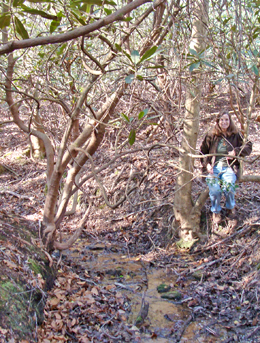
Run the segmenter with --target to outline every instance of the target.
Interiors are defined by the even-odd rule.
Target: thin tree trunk
[[[70,193],[76,177],[81,169],[81,166],[85,164],[89,157],[86,154],[80,153],[76,158],[72,168],[69,171],[65,186],[62,199],[57,214],[56,211],[56,206],[58,201],[59,187],[64,169],[57,165],[53,173],[50,184],[45,203],[43,223],[42,238],[44,244],[48,251],[56,247],[62,248],[63,245],[55,242],[55,235],[57,227],[59,226],[66,212],[67,205],[70,198]],[[102,121],[97,127],[97,133],[92,129],[92,133],[87,143],[83,147],[89,155],[93,155],[98,148],[103,138],[105,132],[105,128],[104,124],[109,120],[111,114],[114,110],[124,91],[126,84],[124,84],[118,91],[117,93],[113,95],[107,105],[106,112]],[[67,246],[67,242],[63,247]]]
[[[181,172],[178,176],[174,203],[175,221],[175,226],[179,228],[179,234],[180,238],[186,241],[191,241],[199,235],[199,229],[200,213],[203,203],[201,200],[203,196],[194,205],[191,197],[193,175],[194,159],[188,154],[194,154],[195,152],[199,128],[200,112],[200,105],[202,81],[202,75],[200,70],[196,70],[191,73],[190,83],[187,88],[186,94],[186,98],[183,134],[182,143],[182,152],[180,155],[179,161]],[[206,28],[208,9],[208,0],[197,0],[193,11],[194,16],[190,46],[191,49],[196,50],[199,54],[205,48]]]

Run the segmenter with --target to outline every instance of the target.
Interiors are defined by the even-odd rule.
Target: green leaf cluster
[[[186,67],[189,67],[189,71],[192,72],[204,66],[206,66],[210,68],[214,68],[217,69],[216,65],[210,62],[209,62],[204,58],[206,51],[201,51],[199,54],[196,50],[192,49],[189,49],[189,53],[187,54],[187,58],[190,62],[188,63]]]
[[[30,23],[24,20],[24,15],[27,14],[40,17],[47,20],[51,20],[49,28],[50,33],[53,33],[61,24],[62,18],[66,18],[67,13],[71,17],[71,21],[75,20],[75,25],[86,25],[86,13],[89,13],[92,6],[104,7],[105,5],[114,7],[117,5],[114,1],[108,0],[70,0],[65,13],[63,8],[53,0],[13,0],[11,5],[12,7],[11,11],[0,15],[0,29],[11,26],[13,24],[15,31],[21,39],[29,39]],[[105,7],[104,12],[108,15],[114,11],[110,8]],[[60,8],[60,10],[56,9]]]
[[[128,137],[128,141],[130,145],[133,145],[135,141],[136,137],[136,131],[135,129],[131,129],[129,134]],[[124,113],[120,113],[120,115],[125,122],[129,124],[131,124],[134,120],[134,118],[133,117],[129,117],[125,114]],[[144,118],[148,114],[149,110],[148,108],[145,109],[139,112],[138,117],[137,115],[138,120],[140,120]]]
[[[154,46],[145,52],[141,58],[139,51],[134,49],[131,53],[131,55],[126,52],[126,51],[122,49],[122,47],[117,44],[115,44],[116,47],[118,51],[123,53],[127,58],[130,63],[130,65],[131,69],[135,72],[134,74],[132,73],[128,75],[125,79],[126,84],[131,84],[134,79],[138,79],[139,81],[143,81],[144,78],[143,75],[137,73],[143,66],[143,63],[150,60],[160,54],[162,50],[160,48],[159,50],[157,46]],[[162,66],[157,66],[160,67]]]

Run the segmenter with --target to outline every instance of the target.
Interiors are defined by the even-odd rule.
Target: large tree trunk
[[[193,174],[194,161],[191,155],[195,153],[197,139],[199,127],[201,90],[202,84],[202,76],[200,70],[195,70],[191,72],[190,83],[187,88],[186,97],[186,110],[184,118],[184,125],[182,143],[182,149],[179,160],[180,169],[181,173],[178,175],[174,202],[175,222],[175,226],[179,228],[179,235],[182,240],[189,241],[191,242],[200,235],[199,230],[200,212],[207,194],[202,195],[194,205],[191,194]],[[194,12],[193,11],[194,16],[190,46],[190,48],[199,53],[205,48],[206,27],[208,12],[208,0],[198,0],[195,5]]]

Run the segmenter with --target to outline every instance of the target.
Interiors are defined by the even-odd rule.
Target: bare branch
[[[96,181],[100,187],[101,189],[104,200],[107,206],[113,209],[117,208],[117,207],[125,201],[128,195],[132,193],[138,186],[135,186],[128,190],[127,190],[125,195],[119,200],[115,204],[111,204],[108,199],[105,189],[99,178],[95,169],[94,162],[91,156],[88,152],[83,149],[79,148],[75,148],[75,150],[80,151],[87,155],[91,163],[92,169],[92,173],[94,176]],[[141,181],[143,181],[144,177],[143,177]],[[139,185],[140,187],[140,184]]]
[[[53,246],[54,246],[55,249],[61,250],[65,250],[71,247],[76,241],[80,236],[83,229],[87,220],[91,209],[91,205],[90,205],[87,210],[80,223],[78,228],[74,234],[65,242],[59,242],[55,241]]]
[[[15,61],[13,57],[13,54],[9,54],[8,59],[8,65],[7,70],[5,87],[6,93],[6,102],[7,102],[13,118],[15,124],[23,131],[29,134],[31,134],[41,139],[44,143],[47,159],[48,161],[47,166],[47,182],[49,182],[51,176],[53,171],[54,165],[54,153],[53,148],[51,142],[45,133],[41,132],[38,130],[30,129],[21,119],[19,114],[19,110],[17,105],[14,101],[12,94],[12,82],[14,69]]]
[[[40,37],[30,39],[18,40],[11,41],[3,45],[0,49],[0,55],[6,54],[18,50],[41,45],[45,45],[59,43],[68,41],[88,34],[123,18],[124,15],[142,5],[148,2],[151,2],[151,0],[135,0],[122,8],[104,18],[98,20],[90,24],[73,30],[62,34]],[[157,0],[154,6],[160,4],[163,0]]]
[[[84,63],[85,68],[87,68],[91,73],[95,75],[99,75],[103,73],[104,73],[104,69],[102,65],[100,64],[98,60],[87,51],[84,46],[84,37],[82,37],[81,48],[82,52],[92,60],[101,70],[101,71],[92,70]],[[85,62],[84,59],[83,62]]]

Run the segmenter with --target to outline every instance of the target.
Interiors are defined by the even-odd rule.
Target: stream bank
[[[173,248],[167,251],[160,248],[154,248],[144,255],[127,254],[120,244],[103,243],[105,239],[80,239],[72,249],[64,252],[62,256],[56,257],[56,262],[60,263],[57,280],[54,289],[50,292],[45,312],[45,322],[38,331],[40,341],[45,343],[66,342],[154,342],[162,343],[171,342],[231,342],[260,343],[259,321],[260,317],[259,290],[259,242],[259,225],[258,220],[255,224],[244,226],[232,234],[215,238],[203,246],[199,245],[188,253]],[[241,241],[250,251],[245,248],[247,259],[241,253]],[[164,293],[158,291],[160,286],[170,288]],[[142,305],[149,304],[148,312],[142,311]],[[139,316],[145,314],[141,321]],[[251,262],[248,269],[248,258]],[[238,269],[233,267],[239,265]]]
[[[49,260],[44,252],[38,244],[37,233],[34,223],[25,220],[15,213],[1,211],[0,214],[0,316],[0,342],[32,342],[37,341],[37,325],[43,324],[44,316],[44,312],[45,302],[47,297],[46,292],[53,287],[55,276],[55,270],[49,266]]]

